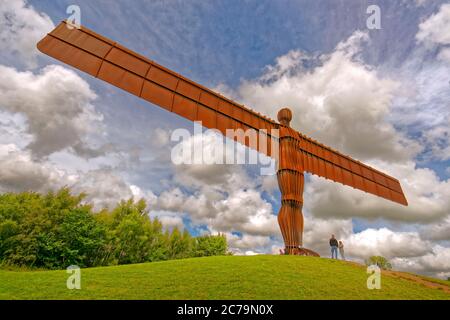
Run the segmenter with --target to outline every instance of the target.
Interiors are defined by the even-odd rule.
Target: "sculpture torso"
[[[303,216],[301,211],[303,203],[303,187],[304,181],[302,159],[298,156],[297,147],[298,141],[296,132],[288,126],[292,116],[291,111],[286,108],[279,111],[278,115],[278,119],[280,123],[279,134],[279,160],[277,174],[278,183],[281,191],[282,203],[278,216],[278,220],[285,244],[285,252],[288,254],[298,254],[302,245],[303,221]]]

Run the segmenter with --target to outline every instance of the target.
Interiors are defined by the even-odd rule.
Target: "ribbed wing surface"
[[[225,135],[227,129],[254,129],[255,133],[261,129],[267,130],[267,135],[250,146],[250,139],[244,137],[243,143],[271,157],[271,139],[277,139],[270,136],[270,131],[278,126],[276,122],[260,114],[226,98],[116,43],[84,27],[69,29],[66,22],[61,22],[55,29],[39,42],[37,46],[40,51],[52,57],[150,102],[192,121],[201,121],[205,127],[219,130]],[[233,136],[233,140],[238,140],[238,136]]]
[[[398,180],[375,169],[336,151],[298,132],[298,149],[302,155],[303,169],[308,172],[375,195],[404,205],[408,205],[407,201],[400,184]]]

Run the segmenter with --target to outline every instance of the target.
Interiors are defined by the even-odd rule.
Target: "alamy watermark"
[[[70,15],[69,16],[66,21],[67,22],[66,26],[70,29],[80,29],[81,27],[81,10],[79,6],[77,5],[69,5],[66,10],[66,14]]]
[[[381,270],[379,266],[375,265],[369,265],[367,268],[367,273],[371,275],[367,278],[367,288],[370,290],[377,289],[381,289]]]
[[[77,290],[81,289],[81,271],[79,267],[75,265],[70,265],[72,266],[67,267],[66,272],[71,275],[67,279],[66,283],[67,289],[72,290],[77,289]]]
[[[366,12],[366,13],[370,15],[367,19],[366,22],[366,27],[370,30],[377,29],[381,29],[381,10],[379,6],[377,5],[371,5],[367,7]]]
[[[225,138],[218,129],[209,129],[203,132],[202,121],[195,121],[193,133],[188,130],[183,128],[175,129],[171,135],[171,141],[179,143],[171,150],[171,160],[175,165],[188,164],[186,165],[200,164],[204,165],[221,164],[257,164],[261,166],[260,171],[261,175],[271,175],[275,174],[275,166],[279,156],[278,129],[272,129],[269,133],[266,129],[258,130],[250,128],[246,130],[240,129],[226,129]],[[235,141],[243,145],[247,145],[249,149],[241,148],[236,145]],[[270,152],[271,157],[265,156]]]

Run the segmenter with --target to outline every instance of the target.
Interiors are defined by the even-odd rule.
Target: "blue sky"
[[[202,84],[212,88],[223,84],[235,89],[242,80],[259,77],[266,66],[272,64],[276,58],[292,50],[300,50],[310,53],[328,53],[342,40],[349,37],[355,30],[366,29],[367,7],[375,2],[382,11],[382,30],[369,30],[371,42],[363,52],[364,59],[368,64],[390,69],[392,73],[412,53],[419,24],[422,18],[437,10],[443,1],[431,1],[425,6],[417,6],[411,1],[227,1],[132,1],[76,1],[82,11],[82,23],[101,34],[105,35],[146,56]],[[99,106],[109,122],[115,125],[107,127],[111,135],[117,135],[116,141],[129,134],[126,144],[134,138],[138,141],[142,134],[140,129],[153,121],[159,123],[178,121],[177,126],[186,122],[155,108],[148,110],[147,103],[116,90],[85,75],[81,75],[99,94]],[[64,11],[73,1],[39,1],[29,1],[35,8],[43,11],[56,23],[68,16]],[[450,173],[446,172],[449,162],[425,161],[419,165],[432,167],[443,177],[449,177]],[[122,105],[132,105],[136,108],[123,108]],[[54,60],[44,58],[45,63]]]
[[[26,92],[33,92],[33,86],[26,87],[13,81],[0,88],[0,106],[4,120],[0,134],[4,160],[9,163],[18,156],[31,168],[11,182],[0,184],[2,192],[24,189],[26,184],[21,179],[36,180],[36,189],[43,190],[62,185],[92,192],[91,201],[103,206],[121,197],[142,196],[147,199],[153,215],[162,218],[168,227],[183,226],[192,232],[226,232],[234,253],[245,254],[278,252],[282,244],[275,218],[279,208],[279,194],[274,178],[259,176],[259,166],[177,167],[170,163],[170,151],[176,143],[170,141],[170,133],[177,128],[193,129],[191,123],[89,76],[42,55],[17,40],[29,37],[28,43],[37,42],[39,34],[67,17],[66,8],[74,3],[80,7],[82,24],[183,75],[229,96],[273,117],[278,109],[287,104],[294,110],[293,127],[399,178],[411,205],[407,208],[401,208],[356,191],[308,176],[305,194],[305,244],[326,256],[328,234],[335,233],[348,244],[349,256],[355,260],[362,260],[367,252],[388,256],[397,268],[444,277],[450,275],[450,146],[450,55],[446,1],[421,0],[375,1],[236,1],[150,1],[100,0],[82,1],[6,0],[4,7],[0,6],[2,50],[0,62],[11,78],[26,79],[44,88],[49,79],[68,79],[63,91],[83,102],[65,102],[50,108],[60,98],[57,93],[27,98]],[[369,30],[366,25],[368,5],[377,4],[381,11],[381,29]],[[43,123],[57,123],[59,116],[66,120],[67,131],[59,140],[49,136]],[[42,143],[37,150],[50,150],[44,154],[31,147],[33,139]],[[74,111],[76,122],[68,119],[66,110]],[[42,113],[26,105],[42,104]],[[62,69],[45,69],[58,64]],[[14,90],[19,98],[9,98]]]
[[[356,29],[366,29],[367,7],[371,4],[378,4],[383,13],[382,30],[371,30],[372,46],[365,53],[366,62],[378,64],[389,62],[398,63],[409,54],[414,44],[419,22],[421,18],[435,11],[443,1],[429,1],[426,6],[415,6],[412,1],[259,1],[132,1],[119,0],[115,1],[98,0],[94,1],[76,1],[82,10],[82,23],[94,30],[118,41],[166,66],[192,78],[201,83],[213,87],[221,82],[236,87],[241,79],[249,79],[259,76],[264,67],[272,63],[278,57],[293,49],[300,49],[307,52],[330,52],[341,39],[348,38]],[[55,23],[67,17],[65,10],[74,1],[46,1],[39,0],[30,2],[35,7],[47,13]]]

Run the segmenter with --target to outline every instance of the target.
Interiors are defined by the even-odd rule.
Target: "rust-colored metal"
[[[280,124],[279,135],[279,146],[280,150],[277,174],[277,178],[281,194],[281,207],[278,214],[278,221],[285,245],[285,251],[287,254],[302,255],[308,255],[319,256],[313,251],[303,248],[303,236],[304,222],[302,210],[303,204],[304,174],[304,159],[300,151],[300,145],[297,132],[290,127],[290,122],[292,118],[292,114],[291,110],[287,108],[283,108],[278,113],[278,120]]]
[[[404,205],[408,204],[398,180],[316,141],[292,129],[289,124],[292,118],[292,113],[288,108],[280,109],[277,122],[192,81],[84,27],[79,29],[67,27],[64,21],[40,41],[37,46],[40,51],[46,54],[167,110],[192,121],[201,121],[205,127],[217,129],[227,136],[227,129],[239,129],[255,131],[265,130],[261,142],[251,145],[249,139],[239,141],[235,135],[232,138],[271,157],[279,155],[277,177],[282,196],[278,220],[288,254],[318,255],[312,251],[302,247],[303,219],[302,210],[303,202],[304,172],[308,172]],[[273,141],[279,142],[279,153],[272,151]],[[279,135],[273,134],[273,129],[279,129]]]
[[[84,27],[71,29],[67,28],[67,24],[64,20],[52,31],[37,44],[39,50],[48,55],[156,105],[166,110],[192,121],[201,121],[205,127],[217,129],[225,135],[227,129],[254,130],[255,135],[262,129],[266,130],[267,136],[263,132],[265,148],[260,148],[259,138],[255,146],[249,146],[249,138],[242,142],[248,146],[255,148],[269,156],[272,156],[270,147],[271,139],[277,139],[270,134],[272,129],[276,129],[278,125],[275,121],[231,100],[144,57]],[[230,137],[237,140],[235,135]]]
[[[302,212],[303,200],[304,176],[303,171],[303,159],[299,157],[300,153],[297,152],[298,146],[298,142],[295,131],[288,126],[292,118],[292,113],[287,107],[278,111],[278,120],[280,124],[279,143],[280,152],[278,165],[277,178],[281,194],[281,207],[278,214],[278,221],[285,244],[285,252],[288,254],[298,254],[299,250],[302,246],[303,222],[303,216]]]

